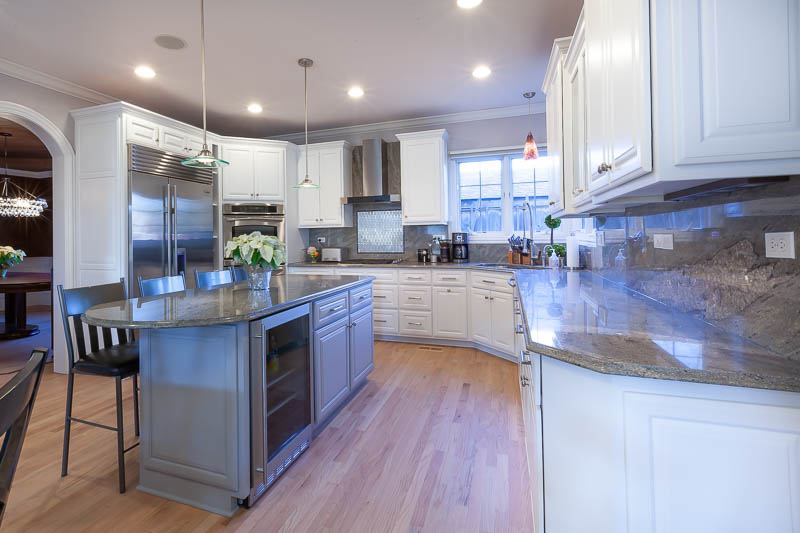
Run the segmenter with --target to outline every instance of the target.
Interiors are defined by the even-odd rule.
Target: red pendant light
[[[528,160],[537,159],[539,156],[538,150],[531,130],[528,134],[523,149],[523,159]],[[531,112],[531,99],[535,96],[535,92],[527,92],[522,95],[528,100],[529,106],[529,115]]]

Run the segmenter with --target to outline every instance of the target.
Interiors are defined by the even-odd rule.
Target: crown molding
[[[2,58],[0,58],[0,73],[27,82],[70,96],[96,104],[106,104],[117,100],[111,96],[56,77]]]
[[[454,113],[407,119],[319,130],[309,131],[309,142],[338,139],[352,135],[394,134],[401,130],[414,129],[433,129],[451,124],[523,116],[529,114],[544,114],[546,105],[542,102],[531,105],[530,112],[527,104],[505,107]],[[269,137],[270,139],[287,141],[302,144],[304,140],[304,132]]]

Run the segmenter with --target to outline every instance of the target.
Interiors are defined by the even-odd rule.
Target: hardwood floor
[[[3,525],[3,531],[172,531],[369,532],[533,532],[516,365],[476,350],[378,342],[376,346],[376,367],[365,387],[312,444],[310,448],[252,509],[242,509],[230,519],[137,491],[138,450],[127,454],[128,493],[118,494],[114,434],[79,424],[73,424],[69,477],[59,477],[66,382],[66,376],[54,374],[49,364],[34,410]],[[77,376],[74,416],[114,424],[113,379]],[[129,380],[126,384],[126,443],[133,442],[132,405]]]

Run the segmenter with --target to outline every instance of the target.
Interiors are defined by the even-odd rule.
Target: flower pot
[[[271,276],[273,268],[264,268],[260,266],[253,266],[245,263],[244,267],[247,273],[248,286],[250,290],[268,290],[270,285]]]

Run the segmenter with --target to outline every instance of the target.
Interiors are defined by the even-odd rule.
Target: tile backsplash
[[[588,267],[643,294],[800,361],[800,261],[796,259],[775,259],[766,257],[764,232],[795,232],[796,250],[800,248],[800,176],[786,183],[719,195],[709,198],[630,209],[625,216],[596,218],[596,230],[604,232],[605,246],[582,247],[583,260]],[[654,248],[654,235],[672,235],[673,250]]]
[[[357,253],[404,253],[404,232],[400,210],[392,210],[360,211],[357,214]]]

